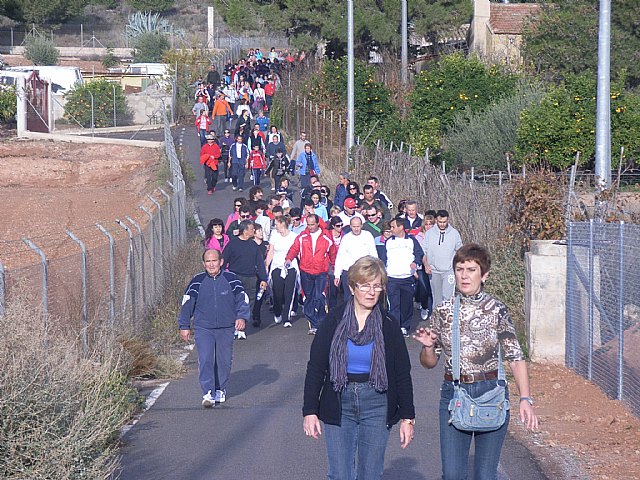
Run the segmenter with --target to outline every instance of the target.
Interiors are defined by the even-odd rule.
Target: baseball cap
[[[352,209],[356,208],[356,204],[357,206],[355,199],[349,197],[344,200],[344,207]]]
[[[216,137],[212,134],[207,134],[205,138],[208,140],[214,140],[215,138]]]

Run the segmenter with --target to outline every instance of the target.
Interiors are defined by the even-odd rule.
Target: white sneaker
[[[426,321],[429,315],[429,310],[427,309],[421,309],[421,319]]]
[[[286,322],[285,322],[283,326],[284,328],[288,328],[292,327],[292,323],[288,321]]]
[[[243,339],[247,340],[246,339],[246,333],[243,331],[237,331],[237,338],[238,340]]]
[[[408,337],[408,333],[406,328],[402,327],[401,326],[401,331],[404,337]]]
[[[253,176],[252,173],[250,176],[250,180],[253,180]]]
[[[214,396],[215,403],[225,403],[226,399],[226,391],[222,390],[216,390],[215,393],[215,398]]]
[[[278,324],[282,322],[282,316],[274,316],[274,321],[277,325]]]
[[[212,408],[215,402],[214,399],[211,395],[211,391],[210,390],[201,398],[203,398],[202,402],[202,406],[206,408]]]
[[[296,316],[296,311],[291,311],[289,315],[290,318],[295,318]]]
[[[315,328],[310,328],[308,332],[308,335],[315,335],[317,333],[317,329]]]
[[[238,190],[237,189],[237,187],[233,186],[232,189],[234,191]]]

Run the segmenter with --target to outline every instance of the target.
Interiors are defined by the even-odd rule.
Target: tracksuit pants
[[[199,381],[203,395],[210,391],[212,394],[217,390],[225,390],[227,385],[231,370],[232,362],[232,351],[234,336],[234,327],[207,329],[209,328],[198,328],[197,325],[194,329],[195,343],[198,355]]]
[[[400,326],[408,331],[411,329],[411,322],[413,314],[414,276],[403,278],[388,278],[387,291],[390,308],[389,312],[390,316],[398,322]]]
[[[324,293],[328,276],[326,272],[317,275],[313,275],[303,271],[300,271],[301,286],[304,297],[303,312],[308,319],[312,328],[317,328],[326,317],[326,299]]]

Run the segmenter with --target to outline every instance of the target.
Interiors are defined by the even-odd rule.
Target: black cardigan
[[[331,344],[337,326],[342,317],[345,306],[344,304],[330,311],[325,321],[321,324],[311,345],[310,358],[307,367],[304,390],[303,416],[314,414],[325,423],[340,426],[341,422],[341,405],[340,394],[334,390],[330,380],[329,365],[329,359]],[[413,388],[410,374],[411,364],[405,341],[399,326],[387,317],[383,317],[383,334],[385,346],[385,361],[388,379],[387,402],[387,427],[390,428],[401,419],[415,419],[415,411],[413,401]]]

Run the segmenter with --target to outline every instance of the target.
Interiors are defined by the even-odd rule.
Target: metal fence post
[[[151,237],[150,242],[151,246],[150,257],[152,281],[152,285],[153,297],[154,301],[157,291],[157,283],[155,261],[156,256],[155,235],[155,223],[154,218],[151,212],[144,206],[140,206],[140,209],[144,211],[149,218],[150,233]]]
[[[161,188],[157,188],[165,198],[167,202],[169,209],[169,225],[170,243],[171,245],[170,252],[173,253],[175,245],[174,238],[174,223],[173,221],[174,217],[173,210],[171,202],[171,197]]]
[[[84,355],[87,355],[88,345],[87,334],[88,330],[87,307],[87,254],[85,244],[74,234],[70,230],[65,230],[66,234],[76,243],[79,245],[81,252],[81,284],[82,310],[81,314],[82,322],[82,350]]]
[[[158,216],[160,221],[159,230],[160,235],[159,236],[160,264],[160,271],[164,273],[164,258],[165,260],[164,252],[165,254],[164,245],[165,244],[164,239],[163,229],[165,223],[163,211],[160,203],[155,200],[154,198],[147,194],[147,198],[156,206],[158,212]]]
[[[131,279],[131,320],[134,325],[136,322],[136,309],[137,305],[136,292],[136,286],[135,265],[131,265],[135,262],[134,253],[135,246],[133,234],[127,225],[117,218],[115,222],[123,228],[129,236],[129,245],[125,281],[125,289],[123,297],[123,310],[122,317],[126,318],[127,288],[128,280]]]
[[[1,261],[0,264],[0,316],[4,315],[5,313],[5,271],[4,266]]]
[[[618,400],[623,400],[624,378],[624,315],[625,293],[625,277],[624,273],[625,259],[624,251],[625,241],[624,233],[625,227],[625,222],[620,220],[619,227],[619,278],[618,293],[619,297],[618,306],[619,333],[618,340],[618,389],[617,396]]]
[[[109,242],[109,279],[110,283],[109,298],[110,323],[112,327],[115,322],[115,263],[114,240],[111,234],[100,224],[96,223],[96,227],[108,238]]]
[[[45,330],[48,328],[48,281],[47,260],[44,252],[29,239],[23,236],[22,240],[26,245],[40,256],[42,270],[41,277],[41,300],[44,318]]]
[[[573,222],[569,222],[568,227],[567,250],[567,272],[566,295],[566,320],[565,324],[566,332],[566,340],[565,361],[567,366],[571,368],[575,368],[575,353],[576,348],[574,336],[573,311],[573,300],[571,297],[574,287],[573,283],[574,267],[573,263],[574,259],[573,247],[574,235],[573,231],[574,227]]]
[[[592,381],[593,342],[594,328],[593,322],[594,324],[594,220],[590,218],[589,225],[589,287],[588,324],[588,374],[587,378]]]
[[[115,84],[112,84],[113,94],[113,126],[116,127],[117,125],[116,103],[116,88]]]
[[[147,302],[146,297],[145,267],[144,252],[144,244],[143,240],[142,231],[140,225],[129,216],[125,216],[126,220],[134,226],[138,232],[139,236],[139,242],[140,272],[140,278],[142,298],[142,305],[146,306]]]
[[[92,92],[87,90],[90,96],[91,112],[91,130],[92,138],[94,135],[95,126],[94,113],[94,97]]]

